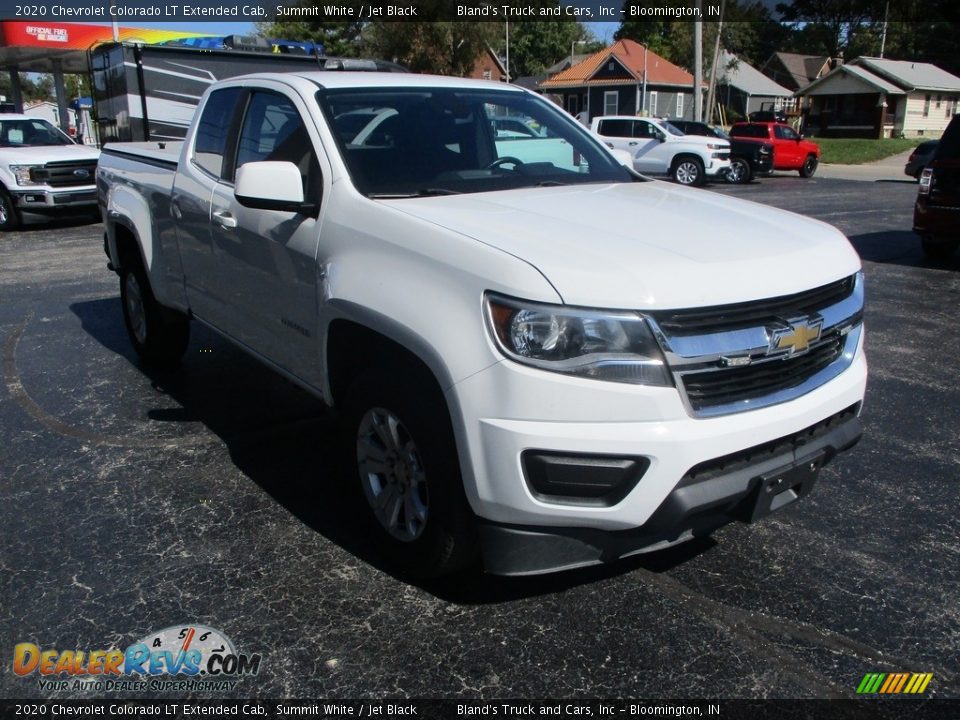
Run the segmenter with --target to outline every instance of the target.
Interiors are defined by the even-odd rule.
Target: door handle
[[[213,218],[215,222],[225,229],[232,229],[237,227],[237,221],[228,211],[218,211],[213,213]]]
[[[632,141],[627,144],[630,146],[636,146],[638,143],[636,141]]]

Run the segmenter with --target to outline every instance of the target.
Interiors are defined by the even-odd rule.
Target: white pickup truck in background
[[[628,152],[632,158],[634,170],[645,174],[668,175],[680,185],[695,186],[702,185],[708,179],[722,179],[730,168],[730,145],[728,141],[716,138],[685,134],[668,122],[629,116],[600,116],[593,119],[591,128],[610,148]]]
[[[92,214],[98,211],[95,178],[99,150],[79,144],[45,120],[27,115],[4,113],[0,115],[0,230],[14,230],[21,224],[24,213],[51,216],[70,214]]]
[[[558,108],[532,93],[499,83],[403,74],[311,72],[255,75],[215,83],[205,94],[183,143],[112,144],[105,148],[97,174],[110,267],[118,273],[127,334],[144,362],[173,363],[187,350],[190,320],[202,322],[335,408],[344,419],[355,464],[349,481],[360,485],[384,552],[409,572],[425,575],[445,574],[481,557],[491,573],[527,574],[600,563],[682,542],[734,520],[753,521],[808,494],[823,464],[858,441],[866,375],[862,330],[863,282],[859,259],[844,236],[829,225],[763,206],[646,179],[619,164],[602,142]],[[502,130],[505,118],[515,118],[537,132]]]

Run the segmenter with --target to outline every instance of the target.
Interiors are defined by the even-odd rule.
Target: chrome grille
[[[851,276],[842,280],[801,293],[758,301],[705,308],[687,309],[652,313],[662,331],[672,334],[695,334],[724,332],[735,329],[773,323],[784,316],[811,315],[824,308],[842,301],[851,295],[856,276]]]
[[[812,390],[837,376],[852,363],[861,335],[863,296],[862,275],[858,274],[802,293],[759,301],[705,308],[652,312],[647,315],[690,413],[695,416],[715,416],[759,408],[790,400]],[[791,329],[798,320],[823,324],[819,336],[806,347],[779,351],[771,348],[772,339],[780,332]]]
[[[731,368],[720,371],[695,372],[684,374],[683,385],[692,408],[697,412],[708,407],[736,402],[746,398],[767,395],[801,385],[805,380],[837,359],[844,348],[839,337],[799,356],[740,368]]]

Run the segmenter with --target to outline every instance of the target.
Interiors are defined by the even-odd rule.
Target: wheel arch
[[[335,408],[342,405],[345,392],[353,380],[366,370],[382,365],[399,368],[428,383],[450,409],[443,392],[455,383],[438,353],[419,335],[388,317],[368,311],[335,318],[328,323],[325,335],[324,359],[326,387],[325,394],[330,405]]]
[[[111,261],[118,272],[130,268],[130,263],[137,259],[146,270],[147,266],[141,242],[136,227],[125,217],[112,218],[107,228],[107,238]]]
[[[677,153],[671,162],[670,168],[672,172],[683,159],[692,159],[698,161],[702,167],[705,165],[704,159],[695,152],[689,150],[685,150]]]

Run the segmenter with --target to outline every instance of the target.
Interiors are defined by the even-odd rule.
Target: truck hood
[[[6,164],[21,165],[38,165],[52,162],[78,160],[98,160],[100,152],[98,149],[76,144],[74,145],[14,147],[0,147],[0,160]]]
[[[609,308],[658,309],[724,304],[785,295],[823,285],[851,274],[860,268],[859,258],[843,234],[827,224],[787,212],[701,190],[689,189],[657,181],[632,183],[535,188],[484,193],[381,201],[403,212],[507,252],[533,265],[547,278],[567,304]]]
[[[728,147],[730,143],[727,139],[697,135],[684,135],[682,136],[669,136],[669,143],[682,143],[706,148],[711,145],[724,147]]]

